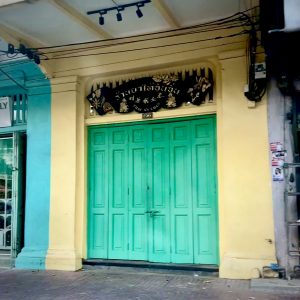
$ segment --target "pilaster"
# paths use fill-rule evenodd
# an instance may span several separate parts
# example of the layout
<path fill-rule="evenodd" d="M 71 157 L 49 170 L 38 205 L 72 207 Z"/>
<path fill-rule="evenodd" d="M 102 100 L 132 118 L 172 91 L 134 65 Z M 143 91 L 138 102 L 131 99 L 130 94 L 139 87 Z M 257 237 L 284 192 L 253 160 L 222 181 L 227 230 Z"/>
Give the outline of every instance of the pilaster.
<path fill-rule="evenodd" d="M 77 114 L 79 98 L 79 83 L 76 76 L 51 79 L 52 87 L 52 118 L 51 171 L 51 188 L 49 246 L 46 263 L 46 269 L 67 270 L 76 270 L 81 268 L 81 255 L 76 242 L 78 233 L 76 225 L 77 207 L 77 139 Z"/>
<path fill-rule="evenodd" d="M 28 90 L 28 110 L 27 135 L 26 181 L 25 222 L 25 245 L 21 252 L 16 259 L 16 268 L 29 269 L 44 269 L 46 252 L 48 247 L 49 225 L 50 177 L 50 155 L 51 133 L 51 91 L 49 81 L 44 78 L 39 78 L 25 83 Z"/>

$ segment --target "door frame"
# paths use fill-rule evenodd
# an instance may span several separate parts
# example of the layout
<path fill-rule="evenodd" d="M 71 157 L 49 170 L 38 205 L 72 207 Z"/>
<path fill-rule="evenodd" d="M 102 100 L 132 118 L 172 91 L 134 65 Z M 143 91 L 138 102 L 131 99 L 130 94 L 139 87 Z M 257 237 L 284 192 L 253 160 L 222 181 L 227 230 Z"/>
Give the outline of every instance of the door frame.
<path fill-rule="evenodd" d="M 89 198 L 90 200 L 90 182 L 89 178 L 90 162 L 89 158 L 90 150 L 89 146 L 90 142 L 90 132 L 94 127 L 101 128 L 111 128 L 127 126 L 143 125 L 150 124 L 177 123 L 184 121 L 189 121 L 202 119 L 213 118 L 214 120 L 214 128 L 213 151 L 214 151 L 213 155 L 215 159 L 215 167 L 213 171 L 215 176 L 215 183 L 216 187 L 215 196 L 215 214 L 214 218 L 216 229 L 216 238 L 217 246 L 216 244 L 217 258 L 217 264 L 218 266 L 220 261 L 219 232 L 219 217 L 218 184 L 218 176 L 217 145 L 217 116 L 215 112 L 202 115 L 182 116 L 158 119 L 153 119 L 137 121 L 121 122 L 123 121 L 112 123 L 113 124 L 105 123 L 95 124 L 87 126 L 87 159 L 86 163 L 87 167 L 87 212 L 86 216 L 87 220 L 86 225 L 86 250 L 87 259 L 89 259 L 89 232 L 90 222 L 89 218 L 90 204 Z"/>
<path fill-rule="evenodd" d="M 25 204 L 26 177 L 26 131 L 20 130 L 22 131 L 16 131 L 9 133 L 0 133 L 0 139 L 4 138 L 8 138 L 12 140 L 13 149 L 12 156 L 13 163 L 12 178 L 12 203 L 11 226 L 11 247 L 8 251 L 12 261 L 11 266 L 14 260 L 20 252 L 24 242 L 24 226 Z M 23 147 L 22 151 L 24 155 L 23 157 L 22 166 L 20 166 L 21 161 L 19 156 L 20 152 L 20 147 Z M 24 142 L 21 146 L 19 139 L 21 135 L 24 136 Z"/>

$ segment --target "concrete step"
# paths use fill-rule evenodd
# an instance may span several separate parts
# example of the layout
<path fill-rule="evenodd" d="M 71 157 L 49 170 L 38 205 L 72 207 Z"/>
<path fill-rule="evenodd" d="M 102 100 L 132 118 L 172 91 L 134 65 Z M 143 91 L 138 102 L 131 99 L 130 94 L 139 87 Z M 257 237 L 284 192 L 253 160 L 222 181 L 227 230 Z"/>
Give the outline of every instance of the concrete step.
<path fill-rule="evenodd" d="M 144 261 L 114 260 L 92 259 L 83 260 L 83 269 L 93 269 L 106 267 L 123 268 L 131 269 L 135 271 L 141 270 L 145 271 L 149 270 L 149 272 L 158 272 L 163 273 L 168 272 L 177 273 L 184 274 L 182 273 L 189 274 L 196 274 L 199 276 L 207 276 L 218 277 L 218 266 L 214 265 L 187 264 L 175 264 L 159 263 L 155 263 Z"/>
<path fill-rule="evenodd" d="M 11 257 L 7 255 L 0 255 L 0 267 L 3 268 L 11 268 L 13 265 L 13 261 Z"/>

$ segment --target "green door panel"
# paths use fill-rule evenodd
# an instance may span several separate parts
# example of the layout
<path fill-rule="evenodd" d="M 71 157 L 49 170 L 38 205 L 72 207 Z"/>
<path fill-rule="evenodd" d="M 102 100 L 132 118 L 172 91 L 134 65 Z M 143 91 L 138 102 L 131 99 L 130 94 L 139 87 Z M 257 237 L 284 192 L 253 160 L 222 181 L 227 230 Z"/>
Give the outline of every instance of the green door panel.
<path fill-rule="evenodd" d="M 171 135 L 170 140 L 170 159 L 171 189 L 171 209 L 170 213 L 171 221 L 172 262 L 177 263 L 189 263 L 193 262 L 193 234 L 192 205 L 191 166 L 192 168 L 191 159 L 190 134 L 190 122 L 179 122 L 174 124 L 170 124 L 170 131 Z"/>
<path fill-rule="evenodd" d="M 127 173 L 128 169 L 128 133 L 126 127 L 119 127 L 117 128 L 111 128 L 109 138 L 109 171 L 108 169 L 109 177 L 109 208 L 108 247 L 108 257 L 112 259 L 128 259 L 128 181 L 128 177 Z"/>
<path fill-rule="evenodd" d="M 146 216 L 149 224 L 149 260 L 155 262 L 171 262 L 170 251 L 170 235 L 168 234 L 170 231 L 169 200 L 169 144 L 168 142 L 169 130 L 167 126 L 159 124 L 155 124 L 148 127 L 149 131 L 148 156 L 149 167 L 148 172 L 149 191 L 148 204 L 148 212 Z"/>
<path fill-rule="evenodd" d="M 107 130 L 98 129 L 90 132 L 89 139 L 89 150 L 88 154 L 89 158 L 88 177 L 89 186 L 88 189 L 89 199 L 88 236 L 88 256 L 91 258 L 108 258 L 108 212 L 108 200 L 109 193 L 108 189 L 109 185 L 108 174 L 109 167 L 108 166 L 108 134 Z"/>
<path fill-rule="evenodd" d="M 191 130 L 192 136 L 192 159 L 193 163 L 192 174 L 193 198 L 194 245 L 194 263 L 213 264 L 218 264 L 218 247 L 217 243 L 218 239 L 217 226 L 217 216 L 216 173 L 215 121 L 214 118 L 206 118 L 193 121 Z"/>
<path fill-rule="evenodd" d="M 152 122 L 140 124 L 101 126 L 89 128 L 88 201 L 88 258 L 96 258 L 146 260 L 154 262 L 179 263 L 218 264 L 217 198 L 215 116 L 182 119 L 181 120 Z"/>
<path fill-rule="evenodd" d="M 146 150 L 147 132 L 145 126 L 135 126 L 129 128 L 129 146 L 128 144 L 129 152 L 128 163 L 129 161 L 128 171 L 129 185 L 128 183 L 129 201 L 128 213 L 129 223 L 129 259 L 134 260 L 148 260 L 148 238 L 147 240 L 148 232 L 148 221 L 145 216 L 145 212 L 147 209 L 147 167 Z"/>

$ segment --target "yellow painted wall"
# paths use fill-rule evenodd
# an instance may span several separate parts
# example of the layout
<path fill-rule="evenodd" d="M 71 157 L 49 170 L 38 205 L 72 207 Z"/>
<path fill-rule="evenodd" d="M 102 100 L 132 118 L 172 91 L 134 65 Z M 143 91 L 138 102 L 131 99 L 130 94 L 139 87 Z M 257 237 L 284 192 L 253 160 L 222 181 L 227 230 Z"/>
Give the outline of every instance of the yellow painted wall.
<path fill-rule="evenodd" d="M 83 172 L 78 166 L 80 161 L 78 152 L 82 155 L 77 136 L 84 128 L 84 123 L 78 126 L 80 119 L 78 112 L 80 108 L 79 102 L 80 88 L 77 77 L 72 77 L 52 80 L 52 103 L 51 114 L 52 118 L 51 131 L 51 164 L 50 219 L 49 247 L 46 259 L 46 269 L 69 270 L 78 270 L 81 266 L 81 258 L 80 245 L 76 242 L 82 234 L 78 225 L 82 218 L 78 216 L 78 211 L 84 201 L 84 197 L 79 198 L 78 185 L 83 186 L 78 179 Z"/>
<path fill-rule="evenodd" d="M 239 57 L 244 51 L 234 51 L 219 56 L 221 69 L 222 96 L 217 106 L 218 154 L 219 207 L 220 233 L 220 276 L 228 278 L 250 278 L 258 275 L 258 270 L 263 266 L 275 261 L 274 234 L 272 206 L 271 183 L 269 168 L 269 152 L 267 118 L 267 103 L 266 99 L 256 104 L 256 108 L 248 108 L 247 102 L 243 95 L 243 88 L 246 81 L 246 74 L 245 69 L 246 61 L 244 56 Z"/>
<path fill-rule="evenodd" d="M 92 83 L 144 75 L 158 71 L 162 73 L 172 69 L 183 69 L 202 64 L 211 65 L 216 79 L 216 95 L 214 104 L 197 107 L 185 107 L 181 109 L 156 112 L 154 118 L 164 118 L 213 113 L 217 111 L 218 176 L 220 245 L 220 276 L 228 278 L 244 278 L 257 277 L 261 267 L 275 261 L 274 243 L 270 244 L 267 240 L 274 240 L 271 189 L 271 181 L 269 171 L 267 119 L 267 103 L 265 99 L 257 104 L 255 108 L 249 108 L 243 90 L 246 80 L 245 37 L 231 39 L 229 44 L 217 46 L 218 41 L 207 42 L 196 47 L 193 43 L 161 50 L 143 51 L 106 55 L 104 60 L 100 54 L 85 58 L 65 59 L 58 60 L 52 71 L 53 76 L 52 83 L 52 144 L 51 167 L 50 242 L 47 258 L 47 269 L 75 270 L 81 267 L 81 257 L 86 257 L 86 210 L 87 206 L 86 191 L 86 169 L 87 165 L 86 148 L 86 127 L 103 123 L 135 121 L 142 119 L 138 114 L 89 117 L 84 108 L 87 104 L 85 97 L 88 93 Z M 183 42 L 203 38 L 198 35 L 176 37 Z M 109 47 L 106 51 L 138 46 L 133 45 Z M 146 46 L 150 41 L 138 45 Z"/>

